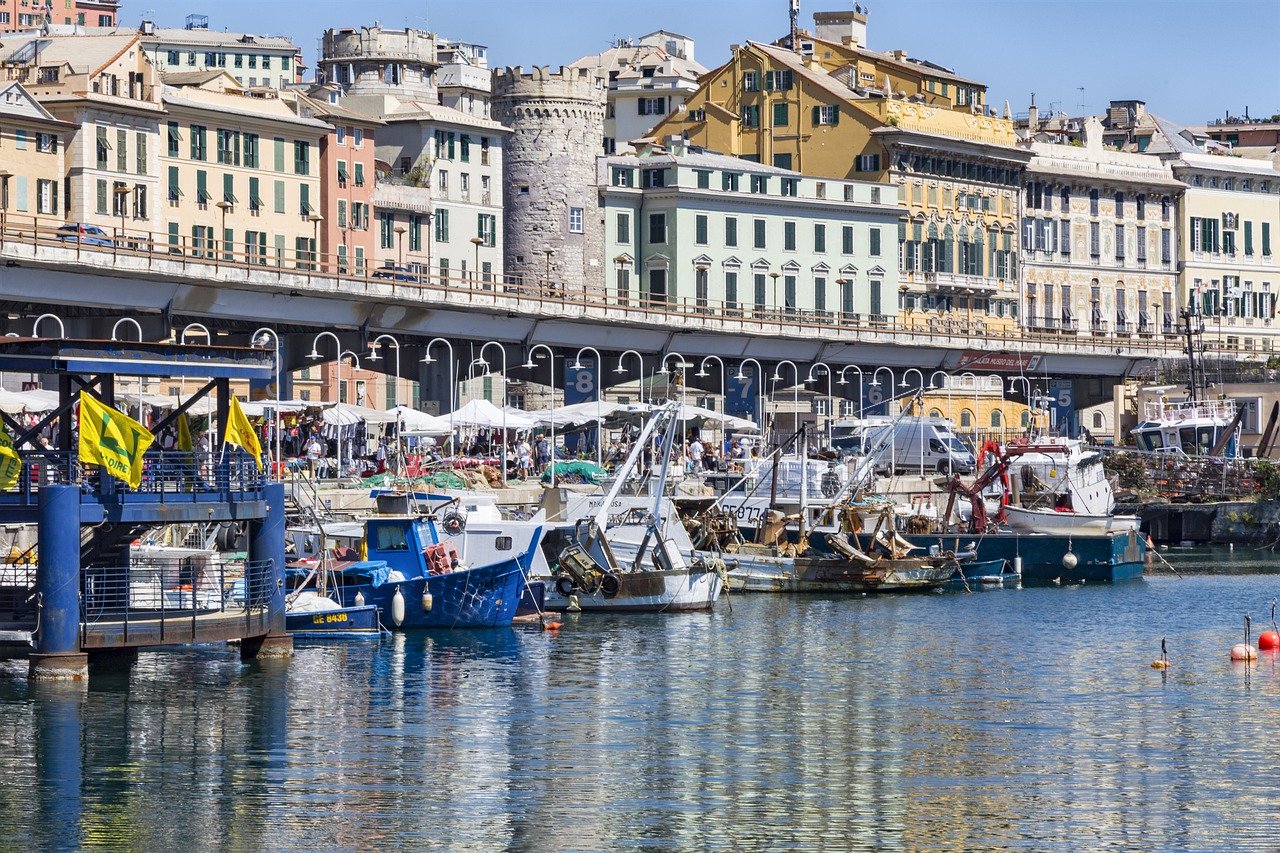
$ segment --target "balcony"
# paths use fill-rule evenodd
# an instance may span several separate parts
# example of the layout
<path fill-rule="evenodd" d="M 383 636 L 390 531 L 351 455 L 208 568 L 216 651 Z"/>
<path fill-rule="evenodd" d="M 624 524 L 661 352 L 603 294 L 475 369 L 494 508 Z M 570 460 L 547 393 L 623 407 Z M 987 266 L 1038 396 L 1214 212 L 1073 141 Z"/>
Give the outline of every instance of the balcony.
<path fill-rule="evenodd" d="M 965 292 L 994 294 L 998 288 L 998 279 L 981 276 L 966 275 L 948 272 L 934 272 L 922 272 L 924 282 L 940 291 L 955 292 L 961 293 Z"/>

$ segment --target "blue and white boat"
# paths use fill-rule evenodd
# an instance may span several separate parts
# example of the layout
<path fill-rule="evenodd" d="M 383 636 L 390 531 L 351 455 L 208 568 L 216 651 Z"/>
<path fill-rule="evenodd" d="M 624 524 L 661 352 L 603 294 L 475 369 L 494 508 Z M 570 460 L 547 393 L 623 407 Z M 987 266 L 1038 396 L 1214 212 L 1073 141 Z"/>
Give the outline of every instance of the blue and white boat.
<path fill-rule="evenodd" d="M 398 628 L 486 628 L 510 625 L 527 584 L 527 575 L 543 535 L 541 526 L 517 525 L 499 531 L 475 529 L 446 533 L 432 517 L 371 517 L 364 522 L 361 559 L 334 568 L 335 591 L 342 606 L 375 605 L 383 625 Z"/>

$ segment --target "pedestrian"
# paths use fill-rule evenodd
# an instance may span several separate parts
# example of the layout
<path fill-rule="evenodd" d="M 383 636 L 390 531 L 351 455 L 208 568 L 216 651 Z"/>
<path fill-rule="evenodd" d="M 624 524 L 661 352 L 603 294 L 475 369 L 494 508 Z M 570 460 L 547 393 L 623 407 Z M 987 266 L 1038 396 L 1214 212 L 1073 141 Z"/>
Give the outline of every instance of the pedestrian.
<path fill-rule="evenodd" d="M 545 473 L 551 462 L 551 449 L 550 444 L 546 435 L 541 435 L 536 444 L 536 458 L 539 474 Z"/>
<path fill-rule="evenodd" d="M 689 454 L 691 465 L 691 469 L 693 473 L 700 473 L 703 469 L 703 461 L 705 450 L 704 446 L 698 437 L 695 436 L 689 447 Z"/>
<path fill-rule="evenodd" d="M 305 446 L 305 453 L 309 471 L 313 480 L 318 479 L 320 471 L 320 460 L 323 454 L 324 449 L 317 435 L 313 433 L 309 438 Z"/>

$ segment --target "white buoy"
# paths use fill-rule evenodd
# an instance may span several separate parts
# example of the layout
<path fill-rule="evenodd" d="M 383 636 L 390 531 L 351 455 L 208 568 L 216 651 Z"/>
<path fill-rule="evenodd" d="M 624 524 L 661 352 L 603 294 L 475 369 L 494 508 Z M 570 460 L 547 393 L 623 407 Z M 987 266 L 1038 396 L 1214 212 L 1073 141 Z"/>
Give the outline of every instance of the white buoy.
<path fill-rule="evenodd" d="M 1022 559 L 1020 555 L 1016 555 L 1013 561 L 1013 573 L 1020 576 L 1022 573 Z"/>
<path fill-rule="evenodd" d="M 1232 661 L 1252 661 L 1257 660 L 1258 654 L 1255 647 L 1246 643 L 1238 643 L 1232 647 L 1231 654 Z"/>
<path fill-rule="evenodd" d="M 405 619 L 405 601 L 399 586 L 397 586 L 391 603 L 391 612 L 392 620 L 396 626 L 402 625 Z"/>
<path fill-rule="evenodd" d="M 430 613 L 433 606 L 433 597 L 431 593 L 424 589 L 422 597 L 422 606 L 424 613 Z"/>
<path fill-rule="evenodd" d="M 1069 551 L 1062 556 L 1061 563 L 1064 568 L 1071 570 L 1075 568 L 1078 564 L 1078 558 L 1073 552 Z"/>
<path fill-rule="evenodd" d="M 568 603 L 566 609 L 567 612 L 581 612 L 582 609 L 579 602 L 578 596 L 575 594 L 571 594 L 568 599 Z"/>
<path fill-rule="evenodd" d="M 357 607 L 361 607 L 365 606 L 366 600 L 364 596 L 362 591 L 358 591 L 354 600 L 354 605 Z"/>

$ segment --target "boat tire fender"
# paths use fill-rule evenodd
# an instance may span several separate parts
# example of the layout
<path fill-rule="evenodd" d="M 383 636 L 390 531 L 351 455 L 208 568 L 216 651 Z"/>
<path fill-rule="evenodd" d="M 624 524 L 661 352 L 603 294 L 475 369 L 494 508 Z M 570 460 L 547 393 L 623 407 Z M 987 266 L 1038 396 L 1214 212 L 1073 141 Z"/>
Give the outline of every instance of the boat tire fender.
<path fill-rule="evenodd" d="M 600 580 L 600 588 L 604 598 L 609 599 L 616 597 L 620 590 L 620 580 L 616 574 L 609 573 L 602 576 Z"/>
<path fill-rule="evenodd" d="M 566 575 L 562 575 L 556 579 L 555 584 L 556 590 L 562 595 L 566 597 L 573 593 L 575 586 L 573 579 Z"/>
<path fill-rule="evenodd" d="M 465 519 L 459 512 L 451 511 L 444 514 L 441 521 L 441 528 L 448 534 L 452 536 L 462 533 L 465 529 Z"/>

